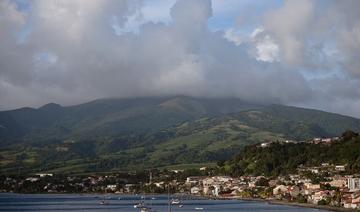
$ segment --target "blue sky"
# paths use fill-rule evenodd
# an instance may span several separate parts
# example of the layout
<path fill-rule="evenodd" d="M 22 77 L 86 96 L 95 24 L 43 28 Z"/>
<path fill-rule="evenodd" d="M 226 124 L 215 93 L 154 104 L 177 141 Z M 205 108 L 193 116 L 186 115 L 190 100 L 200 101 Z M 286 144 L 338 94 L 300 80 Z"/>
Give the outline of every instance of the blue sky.
<path fill-rule="evenodd" d="M 208 21 L 209 30 L 210 29 L 214 31 L 222 30 L 226 30 L 230 28 L 237 28 L 239 34 L 246 35 L 250 35 L 261 23 L 261 15 L 272 9 L 275 9 L 279 7 L 283 4 L 283 0 L 252 1 L 254 0 L 212 0 L 212 9 L 213 15 Z M 175 4 L 176 0 L 154 0 L 150 1 L 143 1 L 141 11 L 143 16 L 141 21 L 131 20 L 134 22 L 128 24 L 127 29 L 122 29 L 125 31 L 137 31 L 138 25 L 150 21 L 157 23 L 158 22 L 168 23 L 171 21 L 170 12 L 171 7 Z M 24 0 L 15 0 L 18 10 L 24 12 L 31 12 L 32 6 L 31 2 Z M 28 24 L 18 35 L 20 40 L 23 41 L 31 30 L 31 24 Z"/>
<path fill-rule="evenodd" d="M 277 8 L 283 4 L 283 0 L 252 1 L 254 0 L 212 0 L 212 4 L 213 16 L 209 20 L 209 28 L 214 31 L 219 30 L 225 30 L 231 28 L 240 24 L 242 30 L 246 31 L 246 33 L 250 33 L 258 25 L 260 20 L 256 20 L 260 17 L 260 15 L 271 9 Z M 176 0 L 154 0 L 152 1 L 144 1 L 142 9 L 145 21 L 162 22 L 167 23 L 171 21 L 170 12 L 171 7 L 175 4 Z M 237 23 L 241 16 L 247 16 L 242 18 L 243 19 L 242 23 Z"/>

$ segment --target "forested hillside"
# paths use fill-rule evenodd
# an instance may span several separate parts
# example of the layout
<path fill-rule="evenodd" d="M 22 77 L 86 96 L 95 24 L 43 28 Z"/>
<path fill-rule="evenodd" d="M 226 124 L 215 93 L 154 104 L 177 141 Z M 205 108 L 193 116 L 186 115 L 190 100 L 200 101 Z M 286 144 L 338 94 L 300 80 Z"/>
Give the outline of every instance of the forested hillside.
<path fill-rule="evenodd" d="M 180 97 L 115 99 L 102 99 L 79 105 L 65 107 L 55 104 L 49 104 L 37 109 L 25 108 L 9 111 L 0 112 L 0 170 L 5 173 L 18 171 L 29 172 L 47 171 L 58 172 L 85 172 L 139 169 L 172 165 L 214 163 L 219 160 L 229 159 L 246 146 L 268 141 L 280 141 L 288 139 L 302 141 L 317 137 L 324 137 L 335 136 L 348 129 L 360 132 L 360 120 L 350 117 L 314 110 L 278 105 L 264 105 L 245 102 L 238 99 L 216 99 L 196 98 L 180 96 Z"/>
<path fill-rule="evenodd" d="M 284 174 L 295 173 L 296 169 L 301 165 L 306 166 L 319 166 L 323 163 L 342 165 L 346 165 L 346 169 L 349 174 L 360 172 L 360 135 L 351 131 L 343 132 L 341 139 L 332 143 L 331 145 L 325 144 L 314 144 L 308 143 L 288 144 L 274 143 L 264 149 L 256 145 L 248 146 L 238 153 L 236 157 L 230 160 L 220 163 L 224 172 L 234 175 L 269 175 L 278 176 Z"/>

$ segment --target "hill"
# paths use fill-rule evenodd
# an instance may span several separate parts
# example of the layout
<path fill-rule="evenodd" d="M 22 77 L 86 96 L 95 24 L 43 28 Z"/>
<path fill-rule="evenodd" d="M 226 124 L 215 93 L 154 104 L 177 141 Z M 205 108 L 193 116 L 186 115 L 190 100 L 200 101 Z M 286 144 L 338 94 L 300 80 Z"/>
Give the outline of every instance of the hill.
<path fill-rule="evenodd" d="M 360 123 L 358 119 L 320 111 L 279 105 L 262 105 L 245 102 L 238 99 L 210 99 L 179 96 L 179 97 L 145 98 L 111 99 L 102 99 L 83 104 L 66 107 L 51 103 L 37 109 L 27 108 L 0 112 L 0 170 L 4 173 L 11 173 L 20 169 L 25 172 L 34 172 L 46 170 L 56 172 L 80 172 L 109 171 L 166 166 L 174 164 L 198 164 L 212 162 L 222 159 L 228 159 L 246 146 L 265 141 L 283 140 L 287 139 L 304 140 L 315 137 L 322 137 L 335 136 L 348 129 L 360 131 Z"/>
<path fill-rule="evenodd" d="M 232 175 L 270 175 L 277 176 L 286 174 L 295 173 L 297 168 L 302 165 L 305 166 L 319 166 L 323 163 L 347 165 L 347 172 L 350 174 L 359 173 L 360 169 L 360 155 L 358 150 L 360 149 L 360 135 L 351 131 L 347 131 L 342 135 L 341 139 L 330 144 L 318 144 L 306 143 L 288 144 L 274 143 L 264 149 L 255 145 L 247 146 L 232 159 L 224 162 L 220 162 L 221 167 L 220 170 Z"/>

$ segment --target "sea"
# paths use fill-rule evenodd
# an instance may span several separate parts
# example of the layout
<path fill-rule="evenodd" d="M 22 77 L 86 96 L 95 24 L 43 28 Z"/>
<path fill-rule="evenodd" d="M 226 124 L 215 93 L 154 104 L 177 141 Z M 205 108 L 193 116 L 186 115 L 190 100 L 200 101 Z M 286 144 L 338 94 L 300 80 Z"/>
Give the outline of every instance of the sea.
<path fill-rule="evenodd" d="M 164 212 L 169 212 L 168 195 L 114 195 L 72 194 L 26 194 L 0 193 L 0 211 L 44 211 L 48 212 L 52 211 L 56 212 L 63 211 L 71 211 L 76 212 L 80 211 L 101 212 L 136 212 L 141 210 L 133 207 L 142 201 L 151 211 Z M 175 205 L 171 205 L 171 212 L 217 211 L 222 212 L 247 211 L 253 212 L 272 211 L 274 212 L 279 211 L 285 212 L 292 211 L 298 212 L 303 211 L 307 212 L 314 211 L 325 211 L 323 210 L 282 205 L 275 205 L 264 202 L 253 201 L 233 200 L 222 200 L 194 199 L 184 198 L 185 199 L 179 198 L 180 203 Z"/>

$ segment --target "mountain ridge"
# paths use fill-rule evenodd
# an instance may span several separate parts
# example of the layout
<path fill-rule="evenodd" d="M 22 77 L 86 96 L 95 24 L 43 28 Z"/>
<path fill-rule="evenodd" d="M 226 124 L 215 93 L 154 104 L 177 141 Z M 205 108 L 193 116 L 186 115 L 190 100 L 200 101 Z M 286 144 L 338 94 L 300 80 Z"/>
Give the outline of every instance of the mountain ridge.
<path fill-rule="evenodd" d="M 355 118 L 327 112 L 290 106 L 255 104 L 232 98 L 217 99 L 176 96 L 177 97 L 133 98 L 101 99 L 82 104 L 64 107 L 54 103 L 47 104 L 36 109 L 26 108 L 0 112 L 0 154 L 4 155 L 0 165 L 0 170 L 11 172 L 16 167 L 20 167 L 25 171 L 41 171 L 46 170 L 55 171 L 103 171 L 165 166 L 173 164 L 206 163 L 228 158 L 239 151 L 245 146 L 271 140 L 304 140 L 314 137 L 336 136 L 347 130 L 360 131 L 360 120 Z"/>

